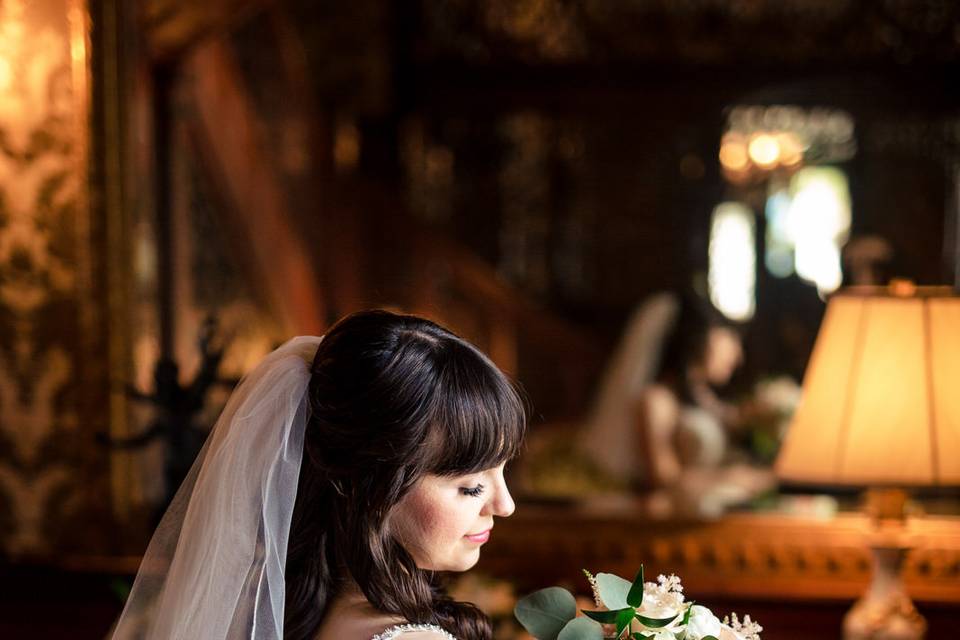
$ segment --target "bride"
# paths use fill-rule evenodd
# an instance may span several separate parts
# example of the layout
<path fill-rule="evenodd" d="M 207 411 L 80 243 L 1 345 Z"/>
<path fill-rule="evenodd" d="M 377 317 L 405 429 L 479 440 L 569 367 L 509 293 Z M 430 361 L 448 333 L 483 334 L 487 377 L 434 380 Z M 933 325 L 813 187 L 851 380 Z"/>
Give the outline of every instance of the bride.
<path fill-rule="evenodd" d="M 268 355 L 237 387 L 152 539 L 114 633 L 113 639 L 396 640 L 489 640 L 491 624 L 475 606 L 447 598 L 438 582 L 438 572 L 463 571 L 477 563 L 481 545 L 489 539 L 495 516 L 508 517 L 515 508 L 503 478 L 504 464 L 518 452 L 525 428 L 525 407 L 515 387 L 478 348 L 428 320 L 384 311 L 366 311 L 343 318 L 321 338 L 298 336 Z"/>

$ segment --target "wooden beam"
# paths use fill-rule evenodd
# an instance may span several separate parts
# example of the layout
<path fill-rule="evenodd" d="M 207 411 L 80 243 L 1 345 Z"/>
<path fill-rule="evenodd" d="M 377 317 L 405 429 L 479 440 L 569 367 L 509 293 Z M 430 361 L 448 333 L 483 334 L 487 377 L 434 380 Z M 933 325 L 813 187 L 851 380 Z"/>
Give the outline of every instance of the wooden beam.
<path fill-rule="evenodd" d="M 245 256 L 252 265 L 259 286 L 289 332 L 320 334 L 326 327 L 326 317 L 320 282 L 310 250 L 285 200 L 283 187 L 263 142 L 262 127 L 249 95 L 243 86 L 241 76 L 225 44 L 215 39 L 195 51 L 186 61 L 186 69 L 193 79 L 187 86 L 196 112 L 196 142 L 228 203 L 229 226 L 238 231 L 244 245 Z"/>
<path fill-rule="evenodd" d="M 193 0 L 148 0 L 144 3 L 142 27 L 146 37 L 151 58 L 158 61 L 175 59 L 182 56 L 205 40 L 228 31 L 269 6 L 275 4 L 275 0 L 207 0 L 200 2 Z"/>

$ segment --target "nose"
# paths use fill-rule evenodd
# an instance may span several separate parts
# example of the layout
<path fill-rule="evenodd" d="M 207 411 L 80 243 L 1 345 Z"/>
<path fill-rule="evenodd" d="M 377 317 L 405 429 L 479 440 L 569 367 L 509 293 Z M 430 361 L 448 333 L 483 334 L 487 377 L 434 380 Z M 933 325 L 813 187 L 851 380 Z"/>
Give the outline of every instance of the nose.
<path fill-rule="evenodd" d="M 502 517 L 509 517 L 515 510 L 515 503 L 504 480 L 502 475 L 498 475 L 497 485 L 495 490 L 488 505 L 488 510 L 491 515 Z"/>
<path fill-rule="evenodd" d="M 509 491 L 506 485 L 504 483 L 499 508 L 494 514 L 501 517 L 509 517 L 515 510 L 515 504 Z"/>

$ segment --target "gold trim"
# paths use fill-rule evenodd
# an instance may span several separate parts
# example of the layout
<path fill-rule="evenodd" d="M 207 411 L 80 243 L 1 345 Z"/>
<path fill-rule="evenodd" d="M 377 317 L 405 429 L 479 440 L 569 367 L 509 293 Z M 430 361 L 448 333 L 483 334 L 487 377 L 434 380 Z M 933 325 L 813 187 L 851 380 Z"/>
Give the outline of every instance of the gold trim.
<path fill-rule="evenodd" d="M 787 600 L 852 600 L 860 596 L 870 581 L 871 563 L 868 542 L 869 518 L 862 514 L 844 513 L 830 519 L 759 513 L 736 513 L 711 522 L 652 520 L 631 509 L 597 511 L 580 507 L 540 506 L 519 504 L 515 515 L 498 523 L 480 561 L 479 570 L 517 582 L 521 592 L 564 582 L 586 587 L 577 580 L 581 569 L 631 576 L 643 562 L 648 575 L 676 573 L 682 577 L 687 590 L 701 597 L 730 597 Z M 904 583 L 914 600 L 933 603 L 960 603 L 960 516 L 925 516 L 908 519 L 906 530 L 908 543 L 912 549 L 903 568 Z"/>

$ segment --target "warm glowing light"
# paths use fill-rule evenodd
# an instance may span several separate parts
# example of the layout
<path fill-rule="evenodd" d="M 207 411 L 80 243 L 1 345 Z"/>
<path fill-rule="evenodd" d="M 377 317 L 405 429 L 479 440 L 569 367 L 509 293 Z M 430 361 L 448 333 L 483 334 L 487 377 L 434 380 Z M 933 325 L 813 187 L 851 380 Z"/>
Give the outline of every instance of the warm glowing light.
<path fill-rule="evenodd" d="M 907 297 L 915 295 L 917 288 L 916 284 L 911 280 L 899 278 L 894 278 L 889 282 L 888 289 L 891 295 L 901 297 Z"/>
<path fill-rule="evenodd" d="M 803 156 L 803 147 L 795 134 L 787 132 L 788 133 L 781 133 L 777 135 L 777 141 L 779 146 L 781 163 L 786 166 L 794 166 L 801 163 Z"/>
<path fill-rule="evenodd" d="M 732 171 L 742 171 L 748 167 L 749 161 L 744 142 L 740 136 L 729 134 L 723 137 L 719 154 L 719 159 L 723 167 Z"/>
<path fill-rule="evenodd" d="M 776 136 L 765 133 L 757 134 L 752 137 L 748 146 L 748 151 L 750 158 L 756 164 L 761 167 L 768 168 L 775 166 L 780 158 L 781 152 L 780 145 Z"/>
<path fill-rule="evenodd" d="M 755 309 L 755 279 L 756 260 L 754 244 L 754 219 L 752 211 L 742 203 L 728 202 L 717 206 L 713 213 L 709 246 L 709 263 L 708 282 L 710 299 L 714 306 L 730 319 L 741 321 L 747 320 L 753 316 Z"/>
<path fill-rule="evenodd" d="M 333 152 L 334 165 L 339 172 L 349 172 L 356 168 L 359 162 L 361 147 L 361 140 L 360 131 L 352 121 L 345 119 L 340 119 L 335 126 Z"/>
<path fill-rule="evenodd" d="M 802 277 L 816 283 L 818 291 L 822 294 L 826 294 L 836 290 L 841 285 L 842 273 L 840 265 L 840 253 L 836 245 L 828 241 L 822 240 L 817 242 L 811 241 L 801 242 L 796 245 L 794 258 L 796 271 Z"/>
<path fill-rule="evenodd" d="M 86 55 L 85 47 L 85 43 L 82 38 L 73 38 L 70 45 L 71 59 L 75 62 L 80 62 L 84 60 Z"/>
<path fill-rule="evenodd" d="M 960 299 L 948 290 L 931 287 L 916 292 L 920 295 L 892 296 L 881 288 L 855 293 L 839 293 L 830 299 L 804 380 L 802 398 L 777 461 L 778 476 L 797 482 L 852 486 L 906 486 L 929 485 L 954 486 L 960 483 L 960 442 L 956 428 L 960 423 L 960 394 L 954 393 L 960 369 Z"/>
<path fill-rule="evenodd" d="M 9 60 L 4 57 L 0 57 L 0 91 L 8 91 L 12 85 L 13 79 L 13 71 Z"/>
<path fill-rule="evenodd" d="M 844 111 L 819 107 L 806 108 L 788 105 L 737 105 L 728 109 L 719 152 L 719 158 L 726 182 L 737 184 L 760 183 L 773 177 L 777 179 L 789 176 L 811 160 L 810 149 L 815 149 L 816 161 L 822 164 L 831 164 L 851 158 L 856 153 L 856 142 L 853 137 L 854 125 L 852 117 Z"/>
<path fill-rule="evenodd" d="M 816 283 L 820 293 L 824 295 L 837 289 L 841 282 L 840 247 L 847 237 L 850 225 L 850 200 L 846 177 L 839 170 L 831 168 L 806 168 L 797 173 L 791 182 L 792 199 L 787 217 L 787 231 L 794 244 L 794 266 L 799 276 Z"/>

